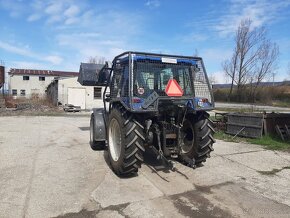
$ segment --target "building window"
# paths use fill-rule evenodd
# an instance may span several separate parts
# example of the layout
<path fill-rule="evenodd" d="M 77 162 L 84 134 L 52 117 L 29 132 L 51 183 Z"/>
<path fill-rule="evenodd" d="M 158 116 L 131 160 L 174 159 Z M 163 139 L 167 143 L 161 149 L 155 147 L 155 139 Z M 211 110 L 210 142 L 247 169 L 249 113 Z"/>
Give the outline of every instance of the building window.
<path fill-rule="evenodd" d="M 94 99 L 101 99 L 102 97 L 102 87 L 94 87 Z"/>
<path fill-rule="evenodd" d="M 40 76 L 39 79 L 39 81 L 45 81 L 45 77 Z"/>
<path fill-rule="evenodd" d="M 17 96 L 17 90 L 16 89 L 12 89 L 12 96 Z"/>
<path fill-rule="evenodd" d="M 23 80 L 29 80 L 29 76 L 23 76 Z"/>
<path fill-rule="evenodd" d="M 20 96 L 25 96 L 26 94 L 25 90 L 20 90 Z"/>

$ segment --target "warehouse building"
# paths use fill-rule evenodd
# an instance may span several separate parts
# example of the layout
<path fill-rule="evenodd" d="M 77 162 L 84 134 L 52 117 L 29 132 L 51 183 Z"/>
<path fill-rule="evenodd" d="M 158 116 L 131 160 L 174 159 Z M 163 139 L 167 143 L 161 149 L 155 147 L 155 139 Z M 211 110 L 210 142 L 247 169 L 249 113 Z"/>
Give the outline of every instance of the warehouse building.
<path fill-rule="evenodd" d="M 83 109 L 89 110 L 93 108 L 98 108 L 103 107 L 103 103 L 102 99 L 104 87 L 100 86 L 96 83 L 96 78 L 98 71 L 105 65 L 101 64 L 85 63 L 81 63 L 80 70 L 78 77 L 68 78 L 60 77 L 56 77 L 47 88 L 47 96 L 50 98 L 54 105 L 70 105 L 79 106 Z"/>
<path fill-rule="evenodd" d="M 47 96 L 50 98 L 54 105 L 64 105 L 68 104 L 76 106 L 80 106 L 82 110 L 88 110 L 99 107 L 103 107 L 102 95 L 105 88 L 100 87 L 90 86 L 82 86 L 77 80 L 77 76 L 72 78 L 55 78 L 53 82 L 48 86 L 47 91 Z"/>
<path fill-rule="evenodd" d="M 21 69 L 16 69 L 12 68 L 8 73 L 9 77 L 9 94 L 15 97 L 15 98 L 19 97 L 23 97 L 28 98 L 36 96 L 37 97 L 46 97 L 46 90 L 49 84 L 53 81 L 55 77 L 60 77 L 67 78 L 76 77 L 78 76 L 78 72 L 55 71 L 47 70 L 43 70 Z"/>

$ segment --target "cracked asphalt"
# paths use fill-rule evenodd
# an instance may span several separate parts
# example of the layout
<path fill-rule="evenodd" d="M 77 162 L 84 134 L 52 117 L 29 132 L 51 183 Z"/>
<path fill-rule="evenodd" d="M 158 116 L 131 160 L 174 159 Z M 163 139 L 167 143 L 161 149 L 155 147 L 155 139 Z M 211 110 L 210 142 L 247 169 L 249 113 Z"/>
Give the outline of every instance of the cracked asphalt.
<path fill-rule="evenodd" d="M 257 145 L 231 143 L 219 141 L 214 145 L 215 150 L 204 165 L 194 170 L 186 167 L 174 161 L 175 169 L 172 171 L 163 166 L 147 152 L 145 156 L 145 161 L 138 175 L 130 178 L 119 178 L 113 174 L 107 163 L 107 151 L 92 151 L 88 145 L 89 137 L 89 117 L 28 117 L 0 117 L 0 217 L 61 217 L 65 218 L 76 217 L 240 217 L 289 217 L 290 211 L 290 153 L 266 150 Z"/>

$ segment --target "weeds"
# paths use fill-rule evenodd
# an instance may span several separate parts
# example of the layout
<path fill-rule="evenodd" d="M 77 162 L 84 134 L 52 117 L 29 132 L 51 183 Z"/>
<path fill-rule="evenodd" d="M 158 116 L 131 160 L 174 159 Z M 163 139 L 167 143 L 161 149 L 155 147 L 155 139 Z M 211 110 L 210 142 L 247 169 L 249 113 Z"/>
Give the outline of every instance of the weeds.
<path fill-rule="evenodd" d="M 260 137 L 262 138 L 252 139 L 247 139 L 248 142 L 253 144 L 257 144 L 265 146 L 267 149 L 274 150 L 285 150 L 290 149 L 290 141 L 283 141 L 279 138 L 276 136 L 264 135 L 266 136 Z"/>
<path fill-rule="evenodd" d="M 279 138 L 275 136 L 267 135 L 263 136 L 260 138 L 255 139 L 240 137 L 236 136 L 238 137 L 233 138 L 233 136 L 225 133 L 226 132 L 221 131 L 217 131 L 215 135 L 213 136 L 217 139 L 224 140 L 224 141 L 240 143 L 241 142 L 255 144 L 264 146 L 266 149 L 273 150 L 281 150 L 290 151 L 290 141 L 283 141 Z"/>

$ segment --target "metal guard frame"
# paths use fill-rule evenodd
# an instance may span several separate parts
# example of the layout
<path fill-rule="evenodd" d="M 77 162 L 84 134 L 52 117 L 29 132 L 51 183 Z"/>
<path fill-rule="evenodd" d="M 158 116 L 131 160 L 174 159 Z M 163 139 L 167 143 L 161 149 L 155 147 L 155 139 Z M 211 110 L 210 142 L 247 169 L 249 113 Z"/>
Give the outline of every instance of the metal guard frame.
<path fill-rule="evenodd" d="M 208 111 L 214 109 L 215 105 L 212 91 L 204 64 L 203 60 L 201 57 L 197 57 L 177 55 L 162 54 L 142 52 L 132 51 L 127 51 L 118 55 L 113 59 L 112 66 L 110 69 L 109 81 L 107 85 L 106 84 L 105 89 L 103 93 L 103 100 L 105 112 L 107 115 L 106 104 L 106 100 L 105 102 L 107 88 L 110 87 L 113 75 L 113 72 L 116 66 L 116 64 L 120 63 L 121 59 L 123 59 L 128 58 L 129 74 L 131 74 L 129 77 L 129 96 L 128 94 L 130 108 L 123 102 L 121 97 L 115 98 L 110 101 L 109 111 L 111 108 L 111 104 L 116 102 L 120 102 L 128 111 L 132 112 L 139 113 L 158 112 L 158 107 L 153 110 L 136 110 L 132 107 L 133 103 L 133 76 L 134 62 L 133 55 L 141 55 L 149 58 L 152 57 L 159 57 L 186 59 L 200 61 L 203 69 L 205 78 L 208 85 L 208 89 L 209 89 L 212 102 L 211 101 L 212 107 L 203 108 L 199 108 L 195 105 L 194 110 L 197 111 Z M 162 99 L 171 100 L 192 100 L 194 104 L 196 104 L 194 100 L 195 96 L 191 97 L 193 98 L 183 97 L 159 97 L 156 102 L 159 103 L 159 100 L 164 100 Z"/>

